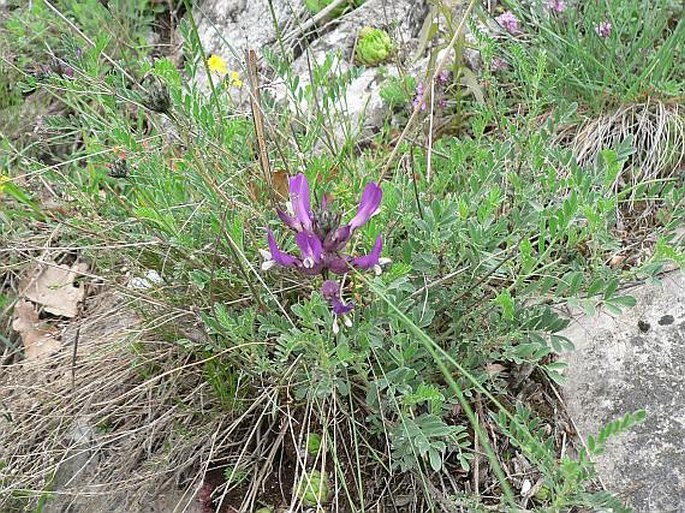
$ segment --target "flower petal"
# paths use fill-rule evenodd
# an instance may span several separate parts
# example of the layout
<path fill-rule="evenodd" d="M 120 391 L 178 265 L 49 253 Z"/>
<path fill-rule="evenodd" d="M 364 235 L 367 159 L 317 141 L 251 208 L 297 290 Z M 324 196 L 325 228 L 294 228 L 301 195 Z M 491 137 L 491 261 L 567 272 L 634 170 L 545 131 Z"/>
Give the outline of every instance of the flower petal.
<path fill-rule="evenodd" d="M 339 297 L 340 293 L 340 285 L 336 282 L 332 280 L 325 280 L 321 287 L 321 292 L 324 298 L 328 300 Z"/>
<path fill-rule="evenodd" d="M 347 273 L 350 269 L 348 262 L 348 258 L 334 254 L 326 254 L 324 257 L 324 263 L 327 268 L 333 273 L 341 275 Z"/>
<path fill-rule="evenodd" d="M 347 243 L 352 235 L 352 230 L 349 224 L 336 229 L 332 232 L 328 233 L 323 243 L 324 249 L 329 252 L 333 252 L 341 250 Z"/>
<path fill-rule="evenodd" d="M 282 266 L 287 267 L 297 267 L 301 264 L 299 260 L 291 255 L 281 252 L 277 244 L 274 236 L 272 230 L 268 230 L 268 242 L 269 248 L 273 261 Z"/>
<path fill-rule="evenodd" d="M 370 182 L 366 187 L 363 193 L 357 213 L 349 224 L 350 228 L 353 230 L 362 226 L 374 215 L 378 212 L 382 197 L 382 190 L 376 183 Z"/>
<path fill-rule="evenodd" d="M 333 313 L 338 316 L 345 315 L 354 309 L 354 303 L 351 302 L 346 304 L 342 301 L 340 293 L 340 285 L 336 282 L 332 280 L 326 280 L 321 287 L 321 292 L 324 298 L 330 303 Z"/>
<path fill-rule="evenodd" d="M 371 253 L 365 256 L 357 257 L 352 259 L 352 265 L 356 268 L 362 270 L 366 270 L 374 268 L 377 265 L 379 265 L 379 260 L 382 248 L 382 238 L 380 234 L 376 241 L 373 249 Z"/>
<path fill-rule="evenodd" d="M 294 216 L 302 230 L 312 231 L 312 224 L 310 208 L 310 194 L 308 181 L 303 173 L 300 173 L 294 177 L 289 179 L 290 197 L 293 208 Z"/>
<path fill-rule="evenodd" d="M 331 301 L 331 305 L 333 313 L 339 316 L 345 315 L 354 309 L 354 303 L 351 302 L 346 304 L 339 299 L 334 299 Z"/>
<path fill-rule="evenodd" d="M 295 217 L 288 215 L 285 211 L 278 210 L 277 213 L 282 222 L 289 228 L 297 232 L 301 230 L 301 225 Z"/>
<path fill-rule="evenodd" d="M 310 269 L 321 262 L 322 250 L 322 246 L 321 242 L 317 236 L 313 234 L 304 232 L 299 232 L 296 236 L 296 242 L 301 252 L 302 261 L 305 268 Z"/>

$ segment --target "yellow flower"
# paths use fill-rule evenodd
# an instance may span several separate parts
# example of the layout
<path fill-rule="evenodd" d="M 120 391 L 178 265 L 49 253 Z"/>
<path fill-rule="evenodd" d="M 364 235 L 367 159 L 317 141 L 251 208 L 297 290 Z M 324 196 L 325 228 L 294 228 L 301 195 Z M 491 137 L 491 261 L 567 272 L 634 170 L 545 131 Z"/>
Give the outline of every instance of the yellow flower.
<path fill-rule="evenodd" d="M 210 71 L 222 75 L 228 74 L 228 69 L 226 61 L 220 56 L 213 54 L 207 60 L 207 65 Z"/>
<path fill-rule="evenodd" d="M 237 71 L 233 71 L 230 75 L 230 84 L 234 87 L 238 88 L 238 89 L 242 88 L 243 84 L 243 81 L 241 80 L 239 75 Z"/>

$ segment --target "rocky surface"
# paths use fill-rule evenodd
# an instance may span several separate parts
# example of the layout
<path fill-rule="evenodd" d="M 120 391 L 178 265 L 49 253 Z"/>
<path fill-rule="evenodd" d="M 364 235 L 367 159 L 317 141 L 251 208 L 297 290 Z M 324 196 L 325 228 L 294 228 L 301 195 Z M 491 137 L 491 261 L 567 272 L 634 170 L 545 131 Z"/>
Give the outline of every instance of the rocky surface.
<path fill-rule="evenodd" d="M 407 58 L 417 47 L 419 34 L 430 9 L 426 0 L 367 0 L 359 7 L 338 18 L 317 20 L 299 1 L 277 0 L 272 1 L 273 10 L 268 9 L 269 2 L 246 2 L 242 0 L 205 0 L 194 13 L 198 22 L 198 32 L 206 54 L 216 53 L 228 59 L 231 69 L 243 70 L 245 48 L 255 49 L 261 57 L 270 49 L 280 55 L 283 49 L 293 61 L 292 73 L 300 78 L 300 88 L 304 88 L 308 82 L 311 63 L 322 63 L 327 55 L 336 55 L 336 61 L 333 67 L 338 76 L 353 68 L 353 54 L 359 30 L 368 25 L 383 27 L 390 33 L 396 45 L 395 58 L 382 66 L 384 76 L 400 74 L 396 62 L 400 61 L 414 73 L 418 67 Z M 340 106 L 343 115 L 354 133 L 372 131 L 381 125 L 385 112 L 379 95 L 381 67 L 368 67 L 353 79 Z M 278 85 L 277 77 L 272 77 L 277 84 L 269 89 L 277 100 L 283 102 L 288 100 L 288 92 L 283 85 Z M 202 84 L 207 78 L 201 75 L 197 78 Z M 270 74 L 264 64 L 261 71 Z M 243 103 L 248 96 L 243 92 Z"/>
<path fill-rule="evenodd" d="M 673 513 L 685 511 L 685 382 L 685 274 L 677 272 L 664 275 L 661 285 L 640 287 L 629 291 L 638 301 L 637 306 L 619 316 L 604 314 L 591 318 L 583 318 L 571 325 L 565 334 L 575 343 L 577 351 L 566 356 L 568 381 L 565 391 L 568 408 L 583 436 L 597 433 L 604 425 L 628 412 L 643 409 L 647 411 L 647 419 L 643 424 L 610 441 L 606 451 L 597 461 L 598 472 L 609 490 L 617 493 L 638 512 Z"/>

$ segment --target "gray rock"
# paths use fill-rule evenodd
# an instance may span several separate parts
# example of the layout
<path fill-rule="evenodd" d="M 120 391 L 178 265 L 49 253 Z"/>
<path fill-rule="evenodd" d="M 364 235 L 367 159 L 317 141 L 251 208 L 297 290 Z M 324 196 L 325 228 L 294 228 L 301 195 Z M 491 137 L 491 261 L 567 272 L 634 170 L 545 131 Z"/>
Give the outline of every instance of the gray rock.
<path fill-rule="evenodd" d="M 193 14 L 197 24 L 198 34 L 206 54 L 219 54 L 227 60 L 232 70 L 244 70 L 244 54 L 246 49 L 251 48 L 261 52 L 264 48 L 272 45 L 277 39 L 276 27 L 287 31 L 305 10 L 300 0 L 273 0 L 269 2 L 265 0 L 252 1 L 246 0 L 205 0 L 193 9 Z M 196 79 L 203 85 L 206 81 L 204 70 L 200 69 L 200 74 Z M 273 13 L 269 7 L 270 3 L 273 7 Z"/>
<path fill-rule="evenodd" d="M 353 52 L 359 30 L 365 25 L 382 26 L 391 33 L 394 41 L 398 42 L 398 55 L 404 60 L 416 49 L 417 37 L 428 10 L 426 0 L 367 0 L 359 7 L 336 19 L 312 25 L 312 16 L 300 1 L 273 0 L 273 13 L 269 10 L 267 1 L 249 2 L 242 0 L 206 0 L 194 12 L 198 25 L 198 32 L 206 53 L 220 54 L 229 61 L 231 69 L 243 70 L 245 48 L 254 48 L 260 55 L 269 47 L 280 54 L 282 42 L 286 51 L 296 57 L 292 66 L 293 73 L 300 77 L 300 86 L 304 87 L 308 82 L 310 62 L 322 62 L 327 54 L 338 55 L 336 70 L 340 75 L 353 67 Z M 352 81 L 342 102 L 344 115 L 353 131 L 358 128 L 371 130 L 381 125 L 385 114 L 384 106 L 379 95 L 380 87 L 379 68 L 366 68 Z M 286 102 L 287 94 L 283 86 L 278 84 L 269 88 L 277 101 Z M 399 74 L 394 65 L 387 65 L 385 72 L 386 76 Z M 243 93 L 237 101 L 247 108 L 247 95 Z M 206 81 L 206 77 L 201 70 L 197 79 L 202 86 Z M 342 139 L 342 130 L 337 130 L 336 139 Z M 273 21 L 277 21 L 278 33 Z"/>
<path fill-rule="evenodd" d="M 566 356 L 568 367 L 565 394 L 569 410 L 583 436 L 597 433 L 605 424 L 628 413 L 643 408 L 648 414 L 643 424 L 610 441 L 606 451 L 597 461 L 598 472 L 609 489 L 625 498 L 637 512 L 685 512 L 685 378 L 685 274 L 677 272 L 666 275 L 659 286 L 642 286 L 629 292 L 638 299 L 638 305 L 620 316 L 601 314 L 593 318 L 581 318 L 579 322 L 572 324 L 565 334 L 576 344 L 577 351 Z"/>
<path fill-rule="evenodd" d="M 426 3 L 422 0 L 398 0 L 391 2 L 380 0 L 367 0 L 364 4 L 342 17 L 334 28 L 310 43 L 307 49 L 293 64 L 293 71 L 307 83 L 309 62 L 322 62 L 329 53 L 336 53 L 339 57 L 338 73 L 344 73 L 354 66 L 354 48 L 360 28 L 369 25 L 385 27 L 397 45 L 397 52 L 400 59 L 405 58 L 416 49 L 417 37 L 428 11 Z M 375 129 L 381 126 L 387 110 L 380 97 L 381 82 L 378 67 L 367 67 L 350 83 L 342 103 L 354 135 L 358 132 L 366 136 Z M 399 76 L 399 70 L 395 64 L 383 65 L 385 76 Z M 340 141 L 342 134 L 339 130 L 335 137 Z"/>

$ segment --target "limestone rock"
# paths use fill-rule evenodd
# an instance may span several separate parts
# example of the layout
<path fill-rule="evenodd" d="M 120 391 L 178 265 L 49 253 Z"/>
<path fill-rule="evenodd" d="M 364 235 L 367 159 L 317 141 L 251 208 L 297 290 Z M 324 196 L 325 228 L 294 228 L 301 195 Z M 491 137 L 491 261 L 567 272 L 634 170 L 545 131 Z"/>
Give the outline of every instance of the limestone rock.
<path fill-rule="evenodd" d="M 387 29 L 397 46 L 396 51 L 402 60 L 415 50 L 418 35 L 428 10 L 426 0 L 367 0 L 359 7 L 335 19 L 314 24 L 311 15 L 301 2 L 288 0 L 272 0 L 273 12 L 268 9 L 269 2 L 248 2 L 244 0 L 205 0 L 195 11 L 200 38 L 207 54 L 216 53 L 228 59 L 230 69 L 243 69 L 245 48 L 253 48 L 263 55 L 265 50 L 270 48 L 279 53 L 283 41 L 285 50 L 294 58 L 292 68 L 302 87 L 308 82 L 310 62 L 322 62 L 328 54 L 337 54 L 336 72 L 343 73 L 353 67 L 353 54 L 358 32 L 365 25 L 381 26 Z M 378 69 L 370 67 L 362 70 L 349 86 L 343 105 L 352 127 L 378 127 L 383 122 L 384 108 L 379 95 L 380 85 Z M 276 85 L 270 89 L 277 101 L 284 102 L 287 96 L 283 86 Z M 385 66 L 386 75 L 395 75 L 399 72 L 393 64 Z M 201 75 L 196 77 L 202 85 L 207 78 Z M 274 20 L 282 40 L 278 41 Z"/>
<path fill-rule="evenodd" d="M 565 396 L 569 410 L 583 436 L 594 435 L 607 423 L 635 410 L 644 409 L 647 413 L 646 421 L 629 432 L 609 441 L 606 452 L 597 460 L 598 470 L 609 490 L 627 499 L 636 512 L 685 512 L 685 360 L 685 273 L 676 272 L 665 275 L 660 286 L 643 286 L 629 291 L 638 301 L 637 306 L 619 316 L 601 314 L 593 318 L 582 318 L 563 333 L 575 343 L 577 350 L 565 357 L 568 364 Z"/>

